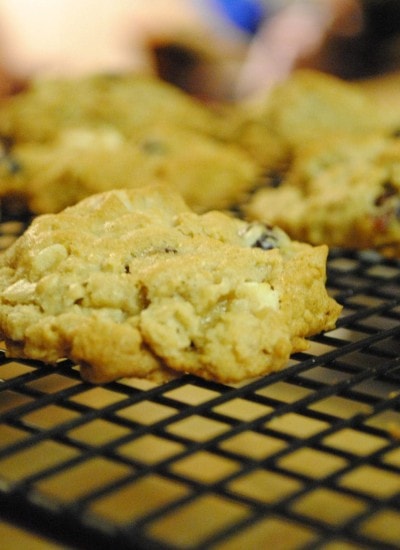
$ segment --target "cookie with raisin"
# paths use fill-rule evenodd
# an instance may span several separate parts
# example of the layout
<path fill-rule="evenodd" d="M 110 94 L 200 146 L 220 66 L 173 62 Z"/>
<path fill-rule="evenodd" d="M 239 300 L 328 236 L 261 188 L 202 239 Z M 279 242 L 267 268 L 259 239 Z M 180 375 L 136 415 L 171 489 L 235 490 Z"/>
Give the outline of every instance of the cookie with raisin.
<path fill-rule="evenodd" d="M 257 192 L 242 208 L 246 218 L 280 225 L 292 238 L 306 241 L 315 245 L 325 243 L 332 247 L 364 249 L 373 248 L 387 255 L 400 256 L 400 138 L 371 132 L 363 136 L 340 136 L 299 148 L 288 173 L 277 187 L 267 186 Z"/>
<path fill-rule="evenodd" d="M 281 369 L 287 364 L 290 354 L 307 348 L 307 336 L 333 328 L 342 308 L 328 294 L 326 287 L 326 246 L 315 247 L 290 240 L 283 231 L 257 223 L 246 223 L 216 210 L 196 215 L 178 194 L 162 184 L 135 189 L 121 189 L 94 195 L 59 213 L 39 216 L 19 239 L 0 256 L 0 335 L 5 340 L 9 356 L 31 358 L 53 364 L 65 357 L 80 365 L 82 376 L 91 382 L 102 383 L 122 377 L 141 377 L 162 379 L 187 373 L 222 382 L 237 382 Z"/>
<path fill-rule="evenodd" d="M 236 146 L 187 129 L 170 126 L 155 125 L 143 129 L 135 138 L 128 139 L 118 129 L 110 127 L 94 128 L 84 127 L 62 131 L 53 141 L 44 143 L 7 143 L 7 148 L 0 160 L 0 194 L 4 210 L 12 211 L 15 206 L 15 197 L 18 195 L 26 210 L 38 214 L 57 212 L 78 202 L 89 195 L 119 188 L 134 188 L 153 183 L 165 183 L 179 191 L 191 207 L 199 212 L 211 209 L 227 209 L 234 203 L 240 202 L 261 177 L 261 168 L 245 151 Z"/>

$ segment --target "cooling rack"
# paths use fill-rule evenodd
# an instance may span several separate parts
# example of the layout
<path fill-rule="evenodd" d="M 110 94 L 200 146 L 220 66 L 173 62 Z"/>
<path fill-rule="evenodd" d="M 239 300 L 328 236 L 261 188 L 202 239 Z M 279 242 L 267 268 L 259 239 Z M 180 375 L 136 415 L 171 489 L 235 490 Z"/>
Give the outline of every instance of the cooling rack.
<path fill-rule="evenodd" d="M 398 549 L 400 545 L 400 261 L 385 259 L 374 252 L 331 251 L 328 266 L 328 291 L 345 307 L 335 330 L 314 337 L 307 352 L 295 354 L 285 370 L 244 384 L 228 386 L 186 376 L 160 386 L 134 379 L 126 379 L 103 386 L 92 386 L 82 381 L 75 365 L 66 361 L 53 368 L 34 361 L 10 360 L 0 351 L 0 527 L 11 524 L 65 548 L 174 549 L 344 549 Z M 25 227 L 21 221 L 6 221 L 0 225 L 0 248 L 6 248 Z"/>

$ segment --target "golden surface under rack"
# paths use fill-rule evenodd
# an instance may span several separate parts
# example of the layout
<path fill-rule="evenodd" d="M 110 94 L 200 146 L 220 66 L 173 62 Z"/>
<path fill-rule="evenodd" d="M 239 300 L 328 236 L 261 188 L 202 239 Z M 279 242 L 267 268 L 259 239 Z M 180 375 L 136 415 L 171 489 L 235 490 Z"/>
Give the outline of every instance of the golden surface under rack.
<path fill-rule="evenodd" d="M 62 361 L 57 369 L 35 362 L 8 359 L 0 352 L 0 534 L 4 542 L 29 538 L 29 548 L 55 547 L 141 549 L 311 549 L 399 549 L 400 538 L 400 261 L 384 259 L 375 253 L 332 250 L 328 266 L 328 289 L 345 308 L 335 330 L 313 338 L 309 351 L 293 356 L 286 370 L 237 386 L 220 385 L 188 375 L 160 386 L 132 378 L 96 388 L 82 381 L 75 366 Z M 0 248 L 6 248 L 24 228 L 24 223 L 10 221 L 0 224 Z"/>

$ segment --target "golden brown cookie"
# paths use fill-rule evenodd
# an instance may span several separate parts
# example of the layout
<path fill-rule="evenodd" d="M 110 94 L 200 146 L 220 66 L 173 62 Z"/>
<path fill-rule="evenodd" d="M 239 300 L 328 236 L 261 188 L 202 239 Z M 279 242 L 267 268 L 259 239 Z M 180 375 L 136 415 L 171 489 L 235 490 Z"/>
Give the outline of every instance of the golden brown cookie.
<path fill-rule="evenodd" d="M 109 75 L 98 74 L 76 78 L 36 78 L 27 89 L 15 95 L 5 99 L 0 104 L 0 134 L 8 137 L 17 142 L 47 142 L 57 137 L 60 131 L 83 127 L 111 126 L 127 137 L 132 137 L 145 126 L 156 122 L 164 124 L 172 123 L 182 127 L 210 134 L 216 131 L 218 119 L 213 111 L 175 87 L 154 77 L 133 74 Z"/>
<path fill-rule="evenodd" d="M 385 127 L 386 121 L 381 112 L 375 108 L 374 102 L 357 86 L 331 75 L 308 69 L 302 69 L 295 72 L 284 81 L 278 84 L 270 91 L 253 102 L 248 104 L 247 109 L 249 118 L 261 121 L 273 131 L 277 137 L 285 142 L 291 147 L 303 146 L 305 142 L 310 141 L 333 134 L 361 134 L 372 131 L 380 130 Z"/>
<path fill-rule="evenodd" d="M 376 248 L 389 255 L 400 255 L 400 138 L 371 133 L 364 136 L 340 136 L 313 143 L 298 149 L 289 172 L 276 187 L 266 187 L 255 193 L 243 208 L 246 218 L 280 225 L 292 238 L 306 241 L 315 245 L 323 243 L 333 246 L 365 249 Z"/>
<path fill-rule="evenodd" d="M 225 382 L 235 382 L 267 373 L 284 367 L 291 353 L 307 348 L 307 336 L 332 328 L 342 308 L 327 294 L 325 284 L 326 246 L 316 247 L 291 241 L 282 231 L 238 220 L 216 211 L 198 215 L 189 209 L 179 195 L 164 186 L 151 186 L 146 188 L 114 191 L 92 196 L 58 214 L 39 216 L 26 231 L 0 258 L 0 335 L 6 342 L 9 355 L 37 359 L 50 363 L 66 357 L 79 364 L 84 378 L 98 384 L 126 376 L 162 378 L 171 373 L 188 373 Z"/>
<path fill-rule="evenodd" d="M 20 143 L 4 145 L 7 149 L 0 160 L 0 195 L 3 199 L 3 208 L 12 211 L 17 195 L 31 212 L 37 214 L 57 212 L 92 194 L 119 188 L 134 188 L 153 183 L 166 183 L 179 191 L 191 207 L 200 212 L 209 209 L 227 209 L 231 204 L 242 201 L 248 190 L 253 188 L 260 177 L 261 168 L 246 152 L 233 144 L 225 143 L 210 136 L 175 126 L 154 125 L 146 127 L 133 138 L 127 139 L 116 127 L 87 127 L 65 130 L 49 143 Z"/>

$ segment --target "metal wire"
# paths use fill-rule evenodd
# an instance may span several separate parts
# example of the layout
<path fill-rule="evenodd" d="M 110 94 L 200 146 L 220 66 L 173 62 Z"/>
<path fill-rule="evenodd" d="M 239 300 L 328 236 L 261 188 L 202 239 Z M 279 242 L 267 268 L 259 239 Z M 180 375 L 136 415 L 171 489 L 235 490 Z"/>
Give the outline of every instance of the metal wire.
<path fill-rule="evenodd" d="M 328 264 L 328 289 L 345 308 L 335 330 L 313 337 L 308 351 L 294 355 L 286 369 L 244 384 L 227 386 L 187 375 L 161 386 L 133 379 L 95 387 L 82 381 L 75 366 L 68 361 L 60 362 L 56 369 L 34 361 L 12 360 L 0 353 L 0 517 L 75 548 L 107 548 L 113 544 L 122 549 L 193 549 L 282 548 L 286 550 L 350 546 L 368 549 L 399 549 L 400 533 L 400 263 L 371 252 L 332 250 Z M 24 228 L 22 221 L 0 223 L 0 247 L 7 247 Z"/>

